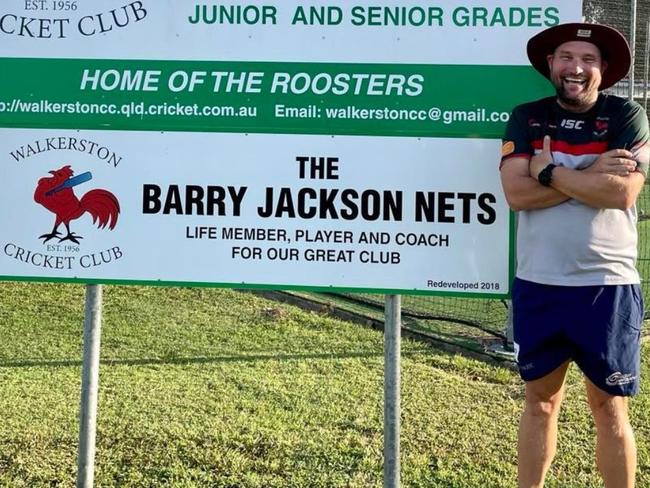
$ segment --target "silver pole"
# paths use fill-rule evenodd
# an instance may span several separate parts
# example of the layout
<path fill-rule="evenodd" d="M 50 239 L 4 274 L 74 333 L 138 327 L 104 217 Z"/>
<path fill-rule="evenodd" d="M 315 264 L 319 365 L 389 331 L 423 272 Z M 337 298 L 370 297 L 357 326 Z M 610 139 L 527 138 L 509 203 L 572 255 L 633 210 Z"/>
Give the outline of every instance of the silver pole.
<path fill-rule="evenodd" d="M 636 28 L 637 8 L 637 4 L 636 0 L 631 0 L 631 14 L 630 37 L 630 45 L 632 57 L 631 62 L 631 68 L 628 79 L 629 79 L 629 92 L 628 96 L 629 100 L 634 100 L 635 71 L 636 45 Z"/>
<path fill-rule="evenodd" d="M 86 291 L 84 329 L 84 345 L 80 413 L 80 426 L 77 488 L 92 488 L 94 483 L 94 468 L 96 433 L 97 407 L 101 330 L 102 285 L 86 285 Z"/>
<path fill-rule="evenodd" d="M 384 353 L 384 488 L 399 488 L 400 484 L 400 361 L 401 339 L 401 297 L 397 295 L 386 295 L 385 306 Z"/>
<path fill-rule="evenodd" d="M 513 319 L 513 309 L 512 300 L 508 300 L 507 303 L 508 304 L 507 315 L 505 331 L 506 341 L 508 346 L 511 348 L 514 342 Z"/>
<path fill-rule="evenodd" d="M 650 19 L 646 27 L 645 36 L 645 59 L 643 73 L 643 108 L 648 110 L 648 88 L 650 88 L 650 81 L 648 78 L 649 73 L 648 64 L 650 64 Z"/>

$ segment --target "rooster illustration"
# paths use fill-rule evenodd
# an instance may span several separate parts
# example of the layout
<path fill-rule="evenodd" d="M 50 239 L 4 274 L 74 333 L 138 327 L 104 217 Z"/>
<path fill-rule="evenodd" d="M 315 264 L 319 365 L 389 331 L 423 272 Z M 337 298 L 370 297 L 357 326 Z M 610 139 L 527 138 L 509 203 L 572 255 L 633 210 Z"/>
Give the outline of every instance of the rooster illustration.
<path fill-rule="evenodd" d="M 111 230 L 116 226 L 120 208 L 118 200 L 111 192 L 101 189 L 95 189 L 87 192 L 79 200 L 71 188 L 92 179 L 92 174 L 88 172 L 73 177 L 74 171 L 67 165 L 57 170 L 49 171 L 52 176 L 39 179 L 34 195 L 34 200 L 56 215 L 56 219 L 51 233 L 38 236 L 46 242 L 56 237 L 62 242 L 68 240 L 78 244 L 82 237 L 71 232 L 69 224 L 73 220 L 80 218 L 87 211 L 93 218 L 93 223 L 97 223 L 99 228 L 104 228 L 108 225 Z M 58 228 L 62 222 L 67 230 L 67 235 L 62 238 Z"/>

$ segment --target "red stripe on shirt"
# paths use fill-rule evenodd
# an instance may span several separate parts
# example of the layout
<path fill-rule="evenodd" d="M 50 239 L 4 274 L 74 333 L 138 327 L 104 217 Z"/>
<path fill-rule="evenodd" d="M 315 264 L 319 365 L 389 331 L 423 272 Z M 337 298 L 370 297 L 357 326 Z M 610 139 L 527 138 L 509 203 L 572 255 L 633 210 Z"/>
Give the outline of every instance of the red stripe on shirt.
<path fill-rule="evenodd" d="M 561 152 L 567 154 L 574 155 L 597 154 L 601 154 L 607 151 L 608 147 L 608 141 L 593 142 L 582 144 L 570 144 L 564 141 L 551 141 L 551 151 Z M 543 139 L 532 141 L 532 147 L 536 150 L 541 150 L 543 146 Z"/>

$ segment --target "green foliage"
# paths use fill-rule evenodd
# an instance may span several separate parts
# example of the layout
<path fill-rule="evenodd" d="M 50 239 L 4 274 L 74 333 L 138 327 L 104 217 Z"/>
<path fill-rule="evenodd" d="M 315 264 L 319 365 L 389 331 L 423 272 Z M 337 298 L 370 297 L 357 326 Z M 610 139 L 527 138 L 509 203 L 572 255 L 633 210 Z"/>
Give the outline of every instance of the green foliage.
<path fill-rule="evenodd" d="M 366 488 L 382 486 L 383 344 L 380 332 L 229 290 L 126 287 L 105 287 L 96 466 L 96 487 L 353 487 Z M 0 488 L 74 487 L 76 472 L 84 287 L 70 285 L 0 283 Z M 457 355 L 445 354 L 425 344 L 404 340 L 402 367 L 402 487 L 515 487 L 516 430 L 524 389 L 513 371 Z M 559 450 L 547 487 L 578 488 L 601 486 L 594 463 L 594 432 L 578 372 L 573 368 L 561 420 Z M 650 348 L 644 347 L 644 392 L 631 403 L 639 447 L 639 486 L 650 486 L 650 394 L 646 391 L 650 372 Z"/>

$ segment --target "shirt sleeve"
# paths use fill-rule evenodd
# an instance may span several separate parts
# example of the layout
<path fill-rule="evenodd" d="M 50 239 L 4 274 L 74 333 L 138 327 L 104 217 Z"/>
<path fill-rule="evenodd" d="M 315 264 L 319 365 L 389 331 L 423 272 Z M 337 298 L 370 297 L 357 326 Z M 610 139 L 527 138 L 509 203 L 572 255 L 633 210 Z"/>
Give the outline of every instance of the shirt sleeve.
<path fill-rule="evenodd" d="M 527 121 L 521 106 L 514 109 L 507 125 L 505 134 L 502 140 L 501 160 L 500 169 L 507 160 L 514 157 L 523 157 L 529 159 L 533 153 L 533 150 L 529 134 Z"/>
<path fill-rule="evenodd" d="M 620 129 L 616 132 L 616 136 L 610 141 L 609 149 L 626 149 L 630 151 L 634 154 L 637 165 L 637 170 L 647 176 L 650 163 L 650 132 L 647 115 L 641 106 L 637 103 L 628 102 L 625 106 L 626 110 L 622 110 L 622 116 L 620 120 Z"/>

